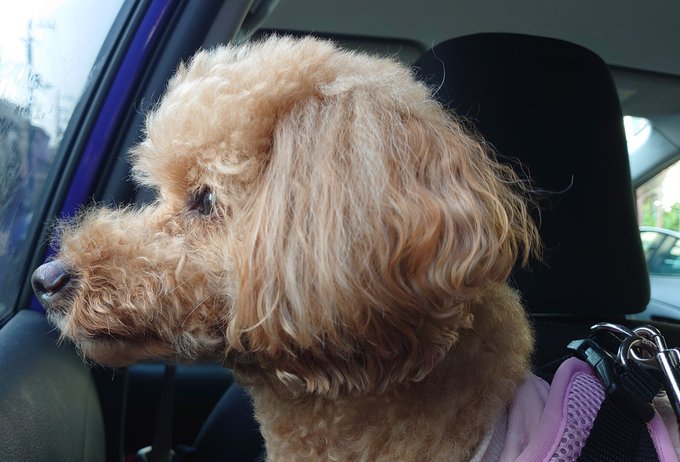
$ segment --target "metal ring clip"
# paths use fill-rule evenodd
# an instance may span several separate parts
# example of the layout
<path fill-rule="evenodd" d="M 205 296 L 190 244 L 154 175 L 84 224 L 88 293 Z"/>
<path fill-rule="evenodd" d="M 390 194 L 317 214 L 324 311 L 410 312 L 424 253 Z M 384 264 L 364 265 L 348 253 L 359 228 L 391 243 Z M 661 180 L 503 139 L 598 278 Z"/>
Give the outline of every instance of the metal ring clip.
<path fill-rule="evenodd" d="M 655 343 L 645 338 L 635 335 L 634 336 L 625 338 L 619 346 L 617 357 L 617 361 L 623 366 L 627 366 L 627 361 L 629 358 L 634 360 L 639 363 L 646 365 L 658 366 L 658 362 L 656 356 L 659 351 Z"/>

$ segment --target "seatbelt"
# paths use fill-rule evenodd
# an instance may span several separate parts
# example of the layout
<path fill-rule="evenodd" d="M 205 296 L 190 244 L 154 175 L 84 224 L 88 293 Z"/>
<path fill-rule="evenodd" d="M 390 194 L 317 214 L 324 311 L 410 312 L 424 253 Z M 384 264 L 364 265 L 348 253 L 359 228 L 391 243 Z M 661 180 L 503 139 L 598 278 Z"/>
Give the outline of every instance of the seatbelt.
<path fill-rule="evenodd" d="M 166 364 L 164 370 L 161 386 L 161 394 L 159 403 L 159 407 L 155 422 L 152 446 L 141 449 L 137 452 L 137 462 L 172 462 L 174 455 L 171 442 L 172 438 L 174 403 L 174 380 L 176 372 L 176 365 Z"/>

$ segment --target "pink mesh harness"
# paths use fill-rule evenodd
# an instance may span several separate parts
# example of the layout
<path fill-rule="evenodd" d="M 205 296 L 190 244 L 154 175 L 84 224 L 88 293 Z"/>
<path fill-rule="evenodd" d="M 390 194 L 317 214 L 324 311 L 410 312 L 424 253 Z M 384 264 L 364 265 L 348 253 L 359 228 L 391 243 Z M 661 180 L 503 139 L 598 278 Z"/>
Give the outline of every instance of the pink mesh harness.
<path fill-rule="evenodd" d="M 551 385 L 531 374 L 517 391 L 513 403 L 498 417 L 472 459 L 473 462 L 575 462 L 584 446 L 598 411 L 605 397 L 604 387 L 588 364 L 576 358 L 571 358 L 564 362 L 557 371 Z M 673 412 L 665 396 L 654 400 L 656 415 L 647 425 L 660 462 L 679 462 L 680 436 Z"/>

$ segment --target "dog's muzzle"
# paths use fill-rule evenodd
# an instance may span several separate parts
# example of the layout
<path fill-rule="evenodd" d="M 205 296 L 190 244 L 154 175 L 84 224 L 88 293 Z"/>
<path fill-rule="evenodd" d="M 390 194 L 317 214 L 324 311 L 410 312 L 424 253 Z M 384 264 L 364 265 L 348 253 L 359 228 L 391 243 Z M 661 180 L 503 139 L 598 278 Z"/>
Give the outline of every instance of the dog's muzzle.
<path fill-rule="evenodd" d="M 31 279 L 33 290 L 41 304 L 46 308 L 53 308 L 57 307 L 59 302 L 66 296 L 67 288 L 72 280 L 72 276 L 65 267 L 60 260 L 53 260 L 42 265 L 35 270 Z"/>

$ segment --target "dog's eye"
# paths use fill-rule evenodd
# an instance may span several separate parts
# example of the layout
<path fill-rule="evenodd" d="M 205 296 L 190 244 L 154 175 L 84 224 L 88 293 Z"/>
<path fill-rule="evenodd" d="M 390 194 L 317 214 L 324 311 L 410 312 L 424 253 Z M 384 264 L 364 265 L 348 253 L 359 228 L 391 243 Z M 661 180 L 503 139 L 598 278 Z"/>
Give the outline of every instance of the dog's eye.
<path fill-rule="evenodd" d="M 212 192 L 209 187 L 203 187 L 194 198 L 192 203 L 190 209 L 204 215 L 208 215 L 212 212 L 214 201 L 214 196 Z"/>

